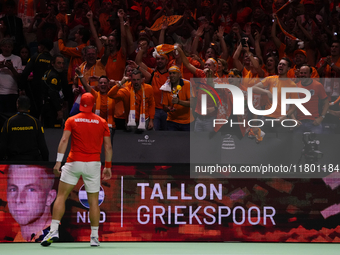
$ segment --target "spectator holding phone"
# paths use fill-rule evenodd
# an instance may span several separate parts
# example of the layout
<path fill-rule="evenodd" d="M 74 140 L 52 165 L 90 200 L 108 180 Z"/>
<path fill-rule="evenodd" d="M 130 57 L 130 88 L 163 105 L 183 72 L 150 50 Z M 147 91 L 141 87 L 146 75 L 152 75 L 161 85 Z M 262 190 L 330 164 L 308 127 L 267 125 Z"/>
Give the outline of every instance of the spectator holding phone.
<path fill-rule="evenodd" d="M 3 38 L 0 43 L 0 47 L 2 52 L 0 55 L 0 113 L 7 113 L 12 114 L 16 112 L 16 101 L 18 97 L 18 87 L 17 82 L 21 72 L 22 72 L 22 62 L 20 57 L 12 54 L 13 48 L 13 43 L 12 39 L 8 38 Z"/>

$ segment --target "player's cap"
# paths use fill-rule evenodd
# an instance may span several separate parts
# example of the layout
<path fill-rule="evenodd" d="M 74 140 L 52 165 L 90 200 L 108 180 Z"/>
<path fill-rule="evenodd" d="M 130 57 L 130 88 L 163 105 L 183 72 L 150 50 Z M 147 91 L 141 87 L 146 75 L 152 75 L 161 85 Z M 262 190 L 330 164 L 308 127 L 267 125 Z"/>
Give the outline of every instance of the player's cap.
<path fill-rule="evenodd" d="M 94 96 L 90 93 L 84 93 L 81 98 L 80 103 L 79 110 L 82 112 L 92 112 L 93 106 L 95 102 Z"/>

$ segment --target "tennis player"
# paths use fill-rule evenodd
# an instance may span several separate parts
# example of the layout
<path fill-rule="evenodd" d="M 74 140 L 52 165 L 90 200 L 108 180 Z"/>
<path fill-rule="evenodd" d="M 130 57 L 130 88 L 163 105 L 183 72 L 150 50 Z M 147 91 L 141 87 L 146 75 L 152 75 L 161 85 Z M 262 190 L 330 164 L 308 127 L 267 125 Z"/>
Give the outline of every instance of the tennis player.
<path fill-rule="evenodd" d="M 63 135 L 59 144 L 56 163 L 54 167 L 55 174 L 61 175 L 58 190 L 57 198 L 53 206 L 52 221 L 49 234 L 45 237 L 41 243 L 42 246 L 49 246 L 53 241 L 57 241 L 59 238 L 58 228 L 62 217 L 65 211 L 65 204 L 66 200 L 81 176 L 84 182 L 90 208 L 89 211 L 91 226 L 91 237 L 90 246 L 99 246 L 98 234 L 100 214 L 98 199 L 100 187 L 100 176 L 104 180 L 110 179 L 112 175 L 111 170 L 112 148 L 111 144 L 109 127 L 106 121 L 92 112 L 95 101 L 92 93 L 86 93 L 82 95 L 80 103 L 80 113 L 71 117 L 66 121 Z M 100 172 L 101 168 L 100 155 L 103 142 L 104 142 L 105 158 L 105 165 L 102 176 Z M 71 149 L 65 164 L 60 170 L 61 165 L 68 143 L 71 136 Z"/>

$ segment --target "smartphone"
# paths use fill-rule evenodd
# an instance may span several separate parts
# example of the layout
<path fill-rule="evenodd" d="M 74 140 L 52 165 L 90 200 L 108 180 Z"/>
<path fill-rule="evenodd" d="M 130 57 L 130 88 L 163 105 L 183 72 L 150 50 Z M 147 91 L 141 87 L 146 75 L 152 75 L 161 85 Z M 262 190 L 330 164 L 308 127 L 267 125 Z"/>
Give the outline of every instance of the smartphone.
<path fill-rule="evenodd" d="M 247 42 L 246 38 L 242 38 L 241 41 L 242 47 L 247 47 Z"/>
<path fill-rule="evenodd" d="M 12 61 L 10 60 L 6 60 L 6 63 L 10 63 Z"/>
<path fill-rule="evenodd" d="M 337 32 L 334 32 L 335 37 L 337 34 Z"/>

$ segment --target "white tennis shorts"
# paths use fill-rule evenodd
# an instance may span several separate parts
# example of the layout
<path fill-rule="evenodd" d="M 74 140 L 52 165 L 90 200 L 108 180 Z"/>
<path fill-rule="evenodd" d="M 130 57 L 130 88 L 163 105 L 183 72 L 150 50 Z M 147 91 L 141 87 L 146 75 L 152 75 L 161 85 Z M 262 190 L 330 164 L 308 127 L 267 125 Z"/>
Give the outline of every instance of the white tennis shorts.
<path fill-rule="evenodd" d="M 99 192 L 100 188 L 101 166 L 101 162 L 97 161 L 87 162 L 73 161 L 75 162 L 70 162 L 66 163 L 62 168 L 61 176 L 60 180 L 66 183 L 73 185 L 77 184 L 81 175 L 84 182 L 85 190 L 89 193 L 94 193 Z"/>

